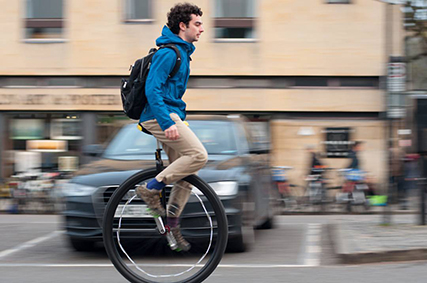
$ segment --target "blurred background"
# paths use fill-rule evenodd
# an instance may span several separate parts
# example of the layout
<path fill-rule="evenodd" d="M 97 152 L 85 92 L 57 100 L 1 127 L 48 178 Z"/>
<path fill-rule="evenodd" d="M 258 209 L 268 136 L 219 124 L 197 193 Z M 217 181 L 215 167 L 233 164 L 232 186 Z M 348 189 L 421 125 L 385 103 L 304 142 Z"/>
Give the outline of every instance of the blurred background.
<path fill-rule="evenodd" d="M 204 31 L 192 57 L 190 78 L 185 98 L 189 114 L 239 114 L 248 118 L 256 142 L 271 147 L 270 166 L 277 169 L 275 182 L 292 184 L 292 193 L 285 188 L 283 199 L 304 195 L 312 165 L 312 152 L 316 155 L 323 167 L 328 169 L 328 187 L 338 189 L 327 192 L 335 200 L 343 185 L 339 169 L 349 168 L 353 145 L 359 140 L 363 145 L 357 154 L 372 195 L 387 195 L 392 159 L 391 148 L 398 150 L 399 176 L 419 176 L 421 172 L 420 161 L 427 149 L 427 74 L 427 1 L 327 0 L 199 0 L 193 2 L 203 9 Z M 0 0 L 0 133 L 0 159 L 1 211 L 20 212 L 16 204 L 23 199 L 43 194 L 43 198 L 55 196 L 58 185 L 67 180 L 79 169 L 96 158 L 84 154 L 86 147 L 95 144 L 106 144 L 118 129 L 130 121 L 123 114 L 119 91 L 121 78 L 129 76 L 129 66 L 155 46 L 155 41 L 166 22 L 166 15 L 176 0 L 24 0 L 14 1 Z M 29 211 L 57 211 L 53 202 L 25 209 Z"/>

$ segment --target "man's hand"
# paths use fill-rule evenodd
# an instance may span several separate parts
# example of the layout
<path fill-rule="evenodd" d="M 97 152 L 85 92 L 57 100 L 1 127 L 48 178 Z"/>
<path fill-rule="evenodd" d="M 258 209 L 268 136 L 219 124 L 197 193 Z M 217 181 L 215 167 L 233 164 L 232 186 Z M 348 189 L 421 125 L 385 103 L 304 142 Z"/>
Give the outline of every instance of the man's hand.
<path fill-rule="evenodd" d="M 171 140 L 176 140 L 180 137 L 179 136 L 178 130 L 176 125 L 173 125 L 169 127 L 169 128 L 164 131 L 165 133 L 166 138 L 167 138 Z"/>

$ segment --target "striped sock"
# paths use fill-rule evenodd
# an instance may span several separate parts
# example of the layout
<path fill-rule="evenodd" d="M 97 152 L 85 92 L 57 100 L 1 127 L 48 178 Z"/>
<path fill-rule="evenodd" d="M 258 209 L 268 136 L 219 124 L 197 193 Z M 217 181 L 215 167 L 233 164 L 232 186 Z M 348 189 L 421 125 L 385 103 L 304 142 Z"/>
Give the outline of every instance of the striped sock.
<path fill-rule="evenodd" d="M 176 227 L 177 225 L 178 227 L 179 222 L 179 218 L 177 217 L 167 217 L 167 224 L 172 228 Z"/>

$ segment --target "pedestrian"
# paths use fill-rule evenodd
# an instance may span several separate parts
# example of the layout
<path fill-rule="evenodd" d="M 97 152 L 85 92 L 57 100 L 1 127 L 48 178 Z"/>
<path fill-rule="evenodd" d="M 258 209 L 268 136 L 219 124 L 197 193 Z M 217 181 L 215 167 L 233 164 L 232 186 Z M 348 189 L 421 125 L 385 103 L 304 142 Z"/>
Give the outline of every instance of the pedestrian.
<path fill-rule="evenodd" d="M 206 164 L 208 156 L 204 146 L 184 121 L 186 117 L 186 104 L 182 99 L 187 87 L 190 71 L 190 56 L 195 50 L 193 43 L 198 41 L 204 30 L 201 17 L 203 13 L 200 8 L 191 3 L 178 4 L 171 8 L 167 16 L 167 25 L 163 27 L 162 34 L 156 41 L 157 46 L 172 44 L 178 48 L 181 54 L 182 61 L 179 70 L 174 77 L 170 78 L 169 75 L 175 65 L 177 56 L 174 50 L 170 48 L 163 48 L 157 51 L 152 60 L 152 64 L 148 76 L 145 90 L 148 102 L 141 115 L 140 120 L 142 127 L 148 131 L 160 142 L 169 159 L 170 165 L 152 180 L 139 186 L 136 191 L 137 195 L 143 199 L 154 215 L 161 216 L 167 216 L 167 222 L 177 242 L 178 248 L 185 251 L 189 250 L 191 246 L 182 236 L 179 223 L 179 217 L 186 204 L 191 193 L 191 188 L 190 184 L 181 180 L 187 176 L 196 173 Z M 168 184 L 173 184 L 171 194 L 165 211 L 161 204 L 159 192 Z"/>
<path fill-rule="evenodd" d="M 360 162 L 359 157 L 361 150 L 362 152 L 362 147 L 363 143 L 360 141 L 356 141 L 352 146 L 352 148 L 350 152 L 349 153 L 348 158 L 352 159 L 351 160 L 350 163 L 347 168 L 355 170 L 360 170 Z"/>
<path fill-rule="evenodd" d="M 321 170 L 323 167 L 322 163 L 320 160 L 318 151 L 317 153 L 314 145 L 307 145 L 306 148 L 307 151 L 310 156 L 310 162 L 309 166 L 308 175 L 320 175 Z"/>

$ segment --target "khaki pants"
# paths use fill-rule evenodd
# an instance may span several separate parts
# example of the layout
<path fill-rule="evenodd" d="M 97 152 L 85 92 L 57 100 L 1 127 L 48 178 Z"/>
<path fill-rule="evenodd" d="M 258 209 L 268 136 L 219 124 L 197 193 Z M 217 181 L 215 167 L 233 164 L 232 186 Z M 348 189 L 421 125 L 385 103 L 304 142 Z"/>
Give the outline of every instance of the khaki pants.
<path fill-rule="evenodd" d="M 177 217 L 180 215 L 191 193 L 191 188 L 190 184 L 180 180 L 187 176 L 195 174 L 206 164 L 208 156 L 206 150 L 201 142 L 188 126 L 187 127 L 177 114 L 171 112 L 170 117 L 175 123 L 178 129 L 179 137 L 176 141 L 167 139 L 163 131 L 155 119 L 143 122 L 143 127 L 153 134 L 154 137 L 162 143 L 162 146 L 168 157 L 170 165 L 155 177 L 158 182 L 162 182 L 166 184 L 170 184 L 175 183 L 170 196 L 167 209 L 168 216 Z"/>

